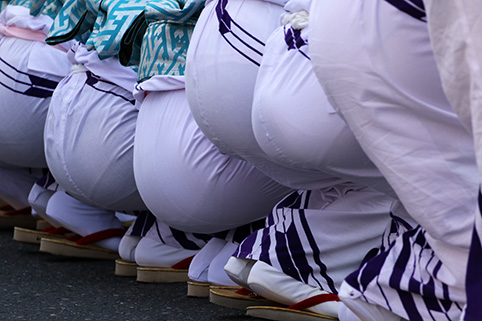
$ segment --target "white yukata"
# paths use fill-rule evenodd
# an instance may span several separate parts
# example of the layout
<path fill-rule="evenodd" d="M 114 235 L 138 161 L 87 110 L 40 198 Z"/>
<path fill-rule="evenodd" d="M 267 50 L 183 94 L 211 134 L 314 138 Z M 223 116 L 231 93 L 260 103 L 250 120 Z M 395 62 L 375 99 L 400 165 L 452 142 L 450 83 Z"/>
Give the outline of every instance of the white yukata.
<path fill-rule="evenodd" d="M 284 7 L 287 12 L 282 19 L 284 25 L 276 29 L 267 40 L 256 83 L 252 113 L 253 128 L 258 144 L 271 159 L 290 167 L 298 168 L 322 177 L 338 179 L 330 185 L 314 190 L 300 190 L 288 196 L 273 209 L 266 221 L 266 227 L 253 234 L 242 243 L 234 256 L 262 261 L 298 281 L 328 292 L 337 294 L 341 284 L 345 277 L 358 268 L 364 258 L 370 251 L 388 243 L 390 238 L 410 227 L 410 220 L 393 216 L 390 209 L 396 200 L 387 195 L 393 193 L 390 187 L 378 170 L 361 149 L 352 133 L 328 102 L 314 74 L 309 55 L 308 35 L 310 31 L 309 22 L 310 1 L 300 0 L 290 0 Z M 285 304 L 296 304 L 300 298 L 294 293 L 286 298 Z M 279 300 L 279 292 L 276 288 L 277 296 L 267 294 L 268 299 Z M 381 239 L 387 226 L 385 238 Z M 312 311 L 322 313 L 322 309 Z"/>
<path fill-rule="evenodd" d="M 214 233 L 212 238 L 194 258 L 189 268 L 190 280 L 226 285 L 236 285 L 224 274 L 223 267 L 240 242 L 256 228 L 249 223 L 265 217 L 273 205 L 291 190 L 277 184 L 246 162 L 221 153 L 202 133 L 191 115 L 186 97 L 184 80 L 185 57 L 194 25 L 205 1 L 186 1 L 181 4 L 170 1 L 153 1 L 146 6 L 145 17 L 149 24 L 143 39 L 138 76 L 139 82 L 134 92 L 140 109 L 136 131 L 134 149 L 134 173 L 141 196 L 158 220 L 178 229 L 198 233 Z"/>
<path fill-rule="evenodd" d="M 251 111 L 255 83 L 266 40 L 274 29 L 280 25 L 280 19 L 285 1 L 272 1 L 256 0 L 252 1 L 234 0 L 208 1 L 196 25 L 188 52 L 186 74 L 186 90 L 190 108 L 195 121 L 206 136 L 222 153 L 248 161 L 258 169 L 281 184 L 295 188 L 302 188 L 308 181 L 312 181 L 315 187 L 318 183 L 318 178 L 306 171 L 293 169 L 271 162 L 257 144 L 252 128 Z"/>
<path fill-rule="evenodd" d="M 482 120 L 480 92 L 482 81 L 480 53 L 482 49 L 481 45 L 482 27 L 480 15 L 482 8 L 482 3 L 478 1 L 438 1 L 424 0 L 429 28 L 430 35 L 436 61 L 439 68 L 443 87 L 448 99 L 464 125 L 474 137 L 475 149 L 480 177 L 482 175 Z M 471 321 L 479 320 L 482 315 L 482 307 L 479 303 L 482 292 L 482 279 L 480 274 L 482 251 L 481 241 L 482 237 L 482 216 L 478 213 L 476 217 L 475 230 L 473 236 L 469 258 L 466 284 L 467 304 L 464 320 Z M 479 194 L 479 213 L 481 211 L 481 195 Z"/>
<path fill-rule="evenodd" d="M 45 130 L 46 155 L 50 170 L 57 181 L 68 193 L 83 202 L 96 207 L 120 211 L 132 211 L 146 209 L 138 193 L 132 169 L 134 136 L 137 114 L 132 93 L 136 80 L 136 72 L 129 67 L 121 66 L 116 58 L 100 60 L 96 51 L 88 51 L 82 43 L 76 43 L 69 53 L 69 58 L 74 66 L 71 74 L 60 83 L 53 96 Z"/>
<path fill-rule="evenodd" d="M 44 13 L 34 17 L 30 13 L 28 1 L 10 1 L 10 4 L 0 13 L 0 89 L 2 98 L 0 104 L 0 170 L 2 179 L 0 185 L 0 197 L 17 209 L 28 207 L 27 197 L 35 181 L 43 175 L 43 169 L 47 167 L 44 154 L 43 129 L 48 108 L 52 94 L 59 81 L 68 73 L 70 66 L 66 54 L 68 44 L 63 47 L 52 47 L 45 44 L 45 38 L 53 19 Z"/>
<path fill-rule="evenodd" d="M 412 1 L 412 6 L 404 1 L 356 1 L 340 0 L 331 2 L 313 1 L 311 11 L 310 55 L 318 78 L 330 102 L 345 120 L 366 153 L 383 174 L 412 218 L 420 225 L 398 237 L 388 250 L 369 261 L 345 280 L 339 294 L 341 298 L 364 301 L 384 308 L 405 319 L 416 320 L 458 320 L 466 299 L 464 286 L 470 241 L 477 200 L 478 178 L 472 139 L 450 106 L 444 94 L 433 55 L 421 1 Z"/>
<path fill-rule="evenodd" d="M 59 85 L 54 94 L 47 119 L 44 136 L 47 162 L 52 174 L 63 190 L 56 192 L 51 198 L 47 207 L 48 220 L 56 225 L 61 225 L 83 236 L 106 230 L 122 228 L 122 223 L 116 215 L 115 211 L 133 213 L 146 208 L 137 191 L 132 170 L 132 162 L 134 134 L 137 115 L 132 94 L 136 79 L 136 73 L 132 68 L 122 66 L 116 58 L 112 55 L 101 60 L 97 50 L 88 51 L 83 43 L 77 42 L 69 52 L 69 58 L 73 65 L 71 73 Z M 65 3 L 58 15 L 46 41 L 51 44 L 61 43 L 77 37 L 88 35 L 98 15 L 98 1 L 74 1 Z M 96 245 L 117 251 L 121 238 L 117 236 L 102 241 Z"/>
<path fill-rule="evenodd" d="M 186 52 L 194 23 L 187 23 L 181 28 L 175 24 L 164 23 L 162 16 L 157 18 L 160 22 L 154 22 L 150 24 L 144 38 L 139 69 L 139 79 L 144 81 L 137 85 L 135 95 L 139 103 L 139 112 L 134 149 L 134 169 L 137 185 L 145 203 L 158 219 L 175 228 L 191 232 L 204 233 L 213 233 L 231 229 L 264 218 L 270 210 L 290 189 L 277 184 L 246 162 L 221 153 L 200 130 L 191 114 L 185 92 L 184 73 Z M 169 36 L 174 32 L 179 35 L 177 38 Z M 170 46 L 166 45 L 166 41 L 171 41 Z M 189 1 L 190 6 L 197 2 Z M 172 52 L 166 48 L 175 48 Z M 149 9 L 146 15 L 149 19 Z"/>

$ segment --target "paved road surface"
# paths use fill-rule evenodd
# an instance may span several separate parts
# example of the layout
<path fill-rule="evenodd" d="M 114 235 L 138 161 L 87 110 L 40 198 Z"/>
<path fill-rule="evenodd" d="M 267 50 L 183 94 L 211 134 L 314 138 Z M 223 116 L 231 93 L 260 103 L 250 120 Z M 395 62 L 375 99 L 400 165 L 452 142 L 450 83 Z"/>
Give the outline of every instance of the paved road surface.
<path fill-rule="evenodd" d="M 1 271 L 0 276 L 0 321 L 21 320 L 90 320 L 94 321 L 115 320 L 123 321 L 148 320 L 182 321 L 186 320 L 207 321 L 260 321 L 260 319 L 245 316 L 244 312 L 225 308 L 209 303 L 207 299 L 187 298 L 185 284 L 146 284 L 138 283 L 133 279 L 114 276 L 114 262 L 64 258 L 38 252 L 38 246 L 20 243 L 12 241 L 12 231 L 0 230 Z"/>

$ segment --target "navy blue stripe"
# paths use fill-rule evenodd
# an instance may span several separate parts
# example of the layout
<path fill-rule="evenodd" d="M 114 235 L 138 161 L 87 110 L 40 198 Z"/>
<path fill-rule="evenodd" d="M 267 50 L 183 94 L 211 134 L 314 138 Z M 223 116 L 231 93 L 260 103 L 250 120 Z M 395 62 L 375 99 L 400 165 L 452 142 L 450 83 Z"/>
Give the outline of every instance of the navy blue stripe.
<path fill-rule="evenodd" d="M 420 314 L 419 313 L 411 293 L 404 291 L 398 291 L 399 296 L 403 306 L 405 310 L 406 311 L 410 321 L 424 321 Z"/>
<path fill-rule="evenodd" d="M 391 212 L 390 211 L 390 216 L 393 220 L 402 225 L 406 228 L 404 229 L 410 230 L 414 228 L 407 222 L 403 219 L 397 216 L 396 216 Z"/>
<path fill-rule="evenodd" d="M 327 268 L 325 264 L 320 260 L 321 254 L 317 245 L 314 237 L 310 230 L 308 222 L 307 222 L 305 213 L 303 209 L 299 210 L 300 215 L 300 219 L 310 246 L 313 251 L 313 258 L 315 262 L 320 268 L 320 273 L 327 283 L 332 293 L 336 294 L 338 293 L 333 280 L 327 273 Z"/>
<path fill-rule="evenodd" d="M 0 71 L 9 78 L 19 83 L 27 85 L 34 85 L 43 87 L 54 90 L 58 84 L 58 82 L 36 76 L 20 70 L 16 68 L 12 65 L 5 61 L 4 59 L 0 58 L 0 61 L 15 71 L 15 72 L 28 76 L 31 82 L 32 83 L 28 83 L 17 80 L 10 76 L 5 72 L 1 69 Z"/>
<path fill-rule="evenodd" d="M 212 236 L 208 235 L 209 234 L 193 233 L 193 235 L 194 237 L 207 243 L 211 238 L 212 240 Z"/>
<path fill-rule="evenodd" d="M 401 11 L 411 16 L 416 19 L 421 21 L 425 21 L 426 15 L 424 10 L 417 9 L 417 8 L 403 0 L 384 0 L 386 1 L 397 8 Z M 421 1 L 416 1 L 419 2 Z"/>
<path fill-rule="evenodd" d="M 53 95 L 53 91 L 31 88 L 28 89 L 24 92 L 17 90 L 14 89 L 8 86 L 2 82 L 0 80 L 0 85 L 16 93 L 28 96 L 39 98 L 47 98 L 52 96 Z"/>
<path fill-rule="evenodd" d="M 254 233 L 247 237 L 238 247 L 236 251 L 233 255 L 233 256 L 237 256 L 241 253 L 252 253 L 254 249 L 253 249 L 256 239 L 257 233 Z"/>
<path fill-rule="evenodd" d="M 300 280 L 300 276 L 298 274 L 294 264 L 292 260 L 293 259 L 287 250 L 288 248 L 286 237 L 286 233 L 275 232 L 275 240 L 276 244 L 275 249 L 276 254 L 283 273 L 289 275 L 298 280 Z"/>
<path fill-rule="evenodd" d="M 166 244 L 163 238 L 162 237 L 161 233 L 160 233 L 157 219 L 156 218 L 155 223 L 156 231 L 158 236 L 160 240 L 163 244 Z"/>
<path fill-rule="evenodd" d="M 415 230 L 404 233 L 401 237 L 403 242 L 402 249 L 395 263 L 394 269 L 390 277 L 389 282 L 390 287 L 397 289 L 399 288 L 401 280 L 406 269 L 409 259 L 411 251 L 410 250 L 411 246 L 410 241 L 410 237 L 418 230 Z"/>
<path fill-rule="evenodd" d="M 482 316 L 482 304 L 480 304 L 480 299 L 482 296 L 482 275 L 481 271 L 482 263 L 482 248 L 480 239 L 477 232 L 474 228 L 469 256 L 466 281 L 467 303 L 466 312 L 467 320 L 476 320 Z M 480 201 L 480 193 L 479 195 L 479 203 Z"/>
<path fill-rule="evenodd" d="M 152 226 L 156 220 L 153 214 L 148 211 L 143 211 L 139 212 L 137 217 L 133 224 L 132 228 L 131 233 L 130 235 L 135 236 L 145 236 L 147 232 Z"/>
<path fill-rule="evenodd" d="M 104 80 L 93 74 L 89 71 L 86 71 L 87 77 L 86 84 L 90 86 L 92 88 L 96 90 L 104 93 L 113 95 L 122 99 L 132 104 L 133 106 L 135 103 L 135 99 L 131 100 L 121 95 L 111 91 L 103 90 L 94 86 L 99 81 L 110 84 L 115 85 L 115 84 Z"/>
<path fill-rule="evenodd" d="M 469 255 L 466 280 L 467 303 L 465 320 L 478 320 L 482 314 L 482 304 L 480 304 L 480 298 L 482 298 L 482 245 L 476 227 L 474 227 Z M 479 213 L 476 215 L 481 215 L 482 211 L 482 194 L 479 189 L 478 201 Z"/>
<path fill-rule="evenodd" d="M 423 0 L 407 0 L 409 1 L 417 7 L 422 10 L 425 11 L 425 9 L 424 5 Z"/>
<path fill-rule="evenodd" d="M 278 203 L 275 210 L 281 210 L 284 208 L 300 208 L 301 200 L 301 198 L 298 192 L 292 192 L 292 193 L 285 197 L 282 201 Z M 269 222 L 268 226 L 274 224 L 274 222 Z"/>
<path fill-rule="evenodd" d="M 216 11 L 218 19 L 223 22 L 223 26 L 222 27 L 220 23 L 220 33 L 224 33 L 232 31 L 231 28 L 231 23 L 232 23 L 248 36 L 260 44 L 260 45 L 265 46 L 265 43 L 258 39 L 250 33 L 247 31 L 237 23 L 232 18 L 229 14 L 226 9 L 227 3 L 228 5 L 228 0 L 221 0 L 216 7 Z"/>
<path fill-rule="evenodd" d="M 309 56 L 300 49 L 303 48 L 301 47 L 309 45 L 307 41 L 301 37 L 301 30 L 295 30 L 292 26 L 288 28 L 284 25 L 285 42 L 288 46 L 288 50 L 296 50 L 307 59 L 311 60 Z"/>
<path fill-rule="evenodd" d="M 245 54 L 239 49 L 232 44 L 225 36 L 224 33 L 222 36 L 225 40 L 233 49 L 239 53 L 245 58 L 251 62 L 258 66 L 260 66 L 260 63 L 259 63 Z"/>
<path fill-rule="evenodd" d="M 35 184 L 36 184 L 44 188 L 46 188 L 51 185 L 55 183 L 55 180 L 49 170 L 47 168 L 47 173 L 43 175 L 40 179 L 37 180 Z"/>
<path fill-rule="evenodd" d="M 227 238 L 229 231 L 230 230 L 226 230 L 224 231 L 218 232 L 211 234 L 212 237 L 225 240 Z"/>
<path fill-rule="evenodd" d="M 58 83 L 58 82 L 43 78 L 33 75 L 29 74 L 28 76 L 31 82 L 34 86 L 42 87 L 54 90 L 57 87 Z"/>
<path fill-rule="evenodd" d="M 225 40 L 231 47 L 245 58 L 259 67 L 260 63 L 256 61 L 244 53 L 226 38 L 225 34 L 230 33 L 250 50 L 261 57 L 263 53 L 253 47 L 243 40 L 236 34 L 233 31 L 231 27 L 231 23 L 238 27 L 242 32 L 261 45 L 264 46 L 265 44 L 247 31 L 234 21 L 229 14 L 226 9 L 228 1 L 226 0 L 220 0 L 216 6 L 216 12 L 219 23 L 219 31 L 222 36 Z"/>
<path fill-rule="evenodd" d="M 142 235 L 140 236 L 145 236 L 155 223 L 156 221 L 156 217 L 149 211 L 145 211 L 143 212 L 147 212 L 146 218 L 144 222 L 144 225 L 142 231 Z"/>
<path fill-rule="evenodd" d="M 271 246 L 271 240 L 269 234 L 269 228 L 265 228 L 262 233 L 261 246 L 261 251 L 260 260 L 270 265 L 271 265 L 271 260 L 269 255 L 269 251 Z"/>
<path fill-rule="evenodd" d="M 245 239 L 251 234 L 255 231 L 260 229 L 264 227 L 264 223 L 265 221 L 266 220 L 262 219 L 251 223 L 243 225 L 243 226 L 235 228 L 233 238 L 233 242 L 237 243 L 241 243 Z"/>
<path fill-rule="evenodd" d="M 402 239 L 403 245 L 398 257 L 395 263 L 392 274 L 389 280 L 389 286 L 395 289 L 400 289 L 400 285 L 403 274 L 407 267 L 410 256 L 412 246 L 410 241 L 413 237 L 417 238 L 421 233 L 421 228 L 419 228 L 406 232 L 402 235 Z M 423 320 L 417 309 L 413 298 L 411 293 L 404 291 L 398 291 L 398 293 L 403 306 L 408 315 L 410 320 L 415 321 L 423 321 Z"/>
<path fill-rule="evenodd" d="M 306 253 L 302 243 L 300 239 L 299 234 L 296 228 L 295 224 L 291 224 L 287 231 L 286 236 L 288 241 L 289 251 L 298 270 L 295 274 L 298 276 L 292 275 L 291 276 L 307 284 L 310 276 L 311 275 L 317 283 L 319 288 L 323 290 L 322 283 L 314 277 L 314 273 L 312 268 L 309 264 L 307 258 L 308 255 L 311 256 L 313 255 L 313 249 L 307 248 L 308 253 Z"/>
<path fill-rule="evenodd" d="M 200 248 L 197 244 L 187 238 L 185 232 L 170 227 L 170 230 L 174 238 L 184 249 L 193 250 L 199 250 Z"/>

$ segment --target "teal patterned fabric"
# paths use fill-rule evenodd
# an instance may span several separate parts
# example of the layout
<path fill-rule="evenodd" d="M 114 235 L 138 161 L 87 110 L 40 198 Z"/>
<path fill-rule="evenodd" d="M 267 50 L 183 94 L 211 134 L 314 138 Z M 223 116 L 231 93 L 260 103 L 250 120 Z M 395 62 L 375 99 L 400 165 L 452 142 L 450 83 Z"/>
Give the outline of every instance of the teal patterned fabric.
<path fill-rule="evenodd" d="M 31 15 L 36 16 L 40 14 L 46 15 L 52 18 L 53 19 L 57 18 L 56 17 L 63 5 L 63 0 L 30 0 L 31 3 L 30 12 Z"/>
<path fill-rule="evenodd" d="M 145 14 L 146 20 L 149 22 L 159 22 L 181 24 L 190 24 L 194 25 L 205 3 L 205 0 L 152 0 L 146 5 Z"/>
<path fill-rule="evenodd" d="M 47 43 L 53 45 L 68 41 L 75 38 L 79 39 L 93 28 L 95 20 L 98 14 L 99 5 L 101 0 L 66 0 L 55 19 L 46 40 Z"/>
<path fill-rule="evenodd" d="M 142 41 L 140 61 L 138 75 L 138 81 L 142 81 L 157 75 L 164 75 L 181 76 L 185 73 L 186 55 L 193 29 L 205 2 L 204 0 L 152 0 L 146 5 L 145 14 L 145 18 L 149 24 Z"/>
<path fill-rule="evenodd" d="M 1 8 L 2 10 L 8 5 L 22 6 L 30 9 L 31 3 L 29 0 L 1 0 L 1 4 L 2 6 Z"/>
<path fill-rule="evenodd" d="M 150 24 L 144 37 L 142 44 L 141 54 L 138 73 L 138 81 L 140 82 L 157 75 L 169 75 L 180 76 L 184 75 L 185 70 L 187 50 L 194 26 L 190 25 L 185 25 L 169 24 L 161 22 L 156 22 Z"/>
<path fill-rule="evenodd" d="M 95 23 L 95 27 L 86 43 L 86 47 L 90 50 L 95 49 L 101 59 L 112 57 L 118 57 L 119 52 L 122 39 L 129 28 L 134 24 L 136 19 L 142 16 L 147 0 L 103 0 L 100 7 L 99 14 Z M 128 61 L 123 65 L 136 65 L 136 62 Z"/>
<path fill-rule="evenodd" d="M 0 3 L 0 11 L 3 11 L 9 3 L 9 1 L 7 0 L 1 0 Z"/>

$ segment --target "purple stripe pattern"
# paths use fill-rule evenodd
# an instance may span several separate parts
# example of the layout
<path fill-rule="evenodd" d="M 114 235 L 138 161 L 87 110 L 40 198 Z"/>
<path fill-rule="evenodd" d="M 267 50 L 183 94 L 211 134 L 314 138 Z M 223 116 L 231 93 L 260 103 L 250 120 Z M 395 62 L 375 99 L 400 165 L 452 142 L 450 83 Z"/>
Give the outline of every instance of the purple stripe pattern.
<path fill-rule="evenodd" d="M 390 4 L 409 15 L 418 20 L 426 22 L 426 15 L 424 5 L 422 1 L 423 0 L 384 0 L 386 1 Z"/>
<path fill-rule="evenodd" d="M 482 304 L 480 304 L 482 295 L 482 275 L 481 271 L 482 263 L 482 243 L 479 235 L 482 231 L 478 231 L 477 223 L 473 232 L 469 257 L 467 272 L 466 288 L 467 296 L 467 304 L 464 321 L 477 321 L 481 319 L 482 313 Z M 478 201 L 479 211 L 478 216 L 482 211 L 482 195 L 479 188 L 479 194 Z M 477 219 L 480 221 L 480 215 Z"/>
<path fill-rule="evenodd" d="M 28 96 L 40 98 L 47 98 L 52 96 L 54 90 L 58 84 L 58 82 L 27 73 L 16 68 L 0 57 L 0 85 L 16 93 Z"/>
<path fill-rule="evenodd" d="M 442 262 L 438 260 L 426 239 L 424 230 L 419 226 L 405 232 L 386 250 L 365 263 L 359 269 L 348 276 L 345 280 L 350 286 L 359 291 L 367 302 L 373 303 L 369 298 L 381 297 L 385 299 L 386 306 L 389 310 L 404 311 L 403 317 L 410 320 L 457 320 L 462 310 L 459 304 L 451 300 L 448 286 L 437 279 L 437 275 L 443 266 Z M 403 226 L 399 225 L 403 230 Z"/>
<path fill-rule="evenodd" d="M 271 265 L 276 261 L 282 272 L 304 283 L 313 285 L 333 293 L 337 293 L 334 281 L 327 271 L 327 266 L 322 262 L 321 254 L 309 225 L 304 209 L 309 207 L 310 191 L 300 192 L 296 191 L 289 195 L 276 206 L 266 219 L 266 225 L 264 229 L 252 234 L 244 240 L 233 255 L 236 257 L 257 259 Z M 308 240 L 307 243 L 301 240 Z"/>
<path fill-rule="evenodd" d="M 148 211 L 143 211 L 138 214 L 136 219 L 134 223 L 133 222 L 132 230 L 130 234 L 132 236 L 145 236 L 154 223 L 156 219 L 154 215 Z"/>
<path fill-rule="evenodd" d="M 221 35 L 230 46 L 237 52 L 253 64 L 259 66 L 262 55 L 263 55 L 262 50 L 265 44 L 234 21 L 227 11 L 226 8 L 229 0 L 220 0 L 216 6 L 216 12 L 219 23 L 219 31 Z"/>
<path fill-rule="evenodd" d="M 112 91 L 108 90 L 104 90 L 98 87 L 98 85 L 96 88 L 96 84 L 100 83 L 104 83 L 112 85 L 116 85 L 111 82 L 102 79 L 98 76 L 89 71 L 86 71 L 87 78 L 86 80 L 86 84 L 98 91 L 118 97 L 132 104 L 133 106 L 135 103 L 135 99 L 130 99 Z"/>
<path fill-rule="evenodd" d="M 308 51 L 308 42 L 307 40 L 302 38 L 301 35 L 301 30 L 297 29 L 295 29 L 291 26 L 289 26 L 285 25 L 284 27 L 285 41 L 288 47 L 288 50 L 297 50 L 300 54 L 306 58 L 306 59 L 311 60 L 307 52 L 304 52 Z"/>

